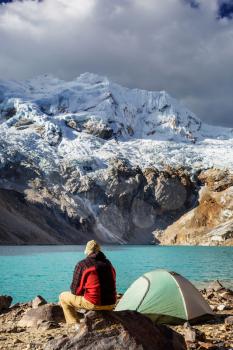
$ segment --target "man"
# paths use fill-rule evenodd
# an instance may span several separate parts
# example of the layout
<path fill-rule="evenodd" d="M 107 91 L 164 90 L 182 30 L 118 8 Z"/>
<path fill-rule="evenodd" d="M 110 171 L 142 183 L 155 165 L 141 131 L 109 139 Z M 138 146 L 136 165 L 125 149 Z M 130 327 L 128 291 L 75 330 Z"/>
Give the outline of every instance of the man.
<path fill-rule="evenodd" d="M 111 310 L 115 307 L 116 299 L 116 274 L 114 269 L 110 262 L 101 251 L 99 244 L 94 240 L 92 240 L 87 243 L 85 251 L 87 258 L 81 261 L 76 265 L 73 276 L 73 280 L 71 286 L 71 292 L 62 292 L 59 297 L 66 321 L 68 324 L 79 323 L 80 320 L 76 311 L 76 309 L 98 310 Z"/>

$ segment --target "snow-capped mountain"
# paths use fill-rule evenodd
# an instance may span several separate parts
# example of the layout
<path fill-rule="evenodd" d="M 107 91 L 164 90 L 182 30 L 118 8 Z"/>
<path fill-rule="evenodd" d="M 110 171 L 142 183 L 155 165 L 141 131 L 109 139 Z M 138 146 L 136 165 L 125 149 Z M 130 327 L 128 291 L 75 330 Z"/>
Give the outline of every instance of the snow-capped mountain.
<path fill-rule="evenodd" d="M 50 153 L 54 162 L 67 159 L 76 161 L 81 164 L 92 162 L 95 170 L 101 167 L 113 156 L 127 158 L 132 164 L 141 166 L 170 164 L 178 166 L 204 167 L 217 166 L 233 167 L 233 159 L 232 154 L 228 154 L 224 163 L 222 157 L 231 151 L 233 133 L 232 129 L 210 126 L 202 123 L 195 115 L 165 92 L 157 92 L 126 88 L 111 82 L 106 78 L 86 72 L 72 82 L 66 82 L 47 75 L 38 77 L 33 80 L 0 82 L 0 120 L 1 124 L 0 137 L 10 142 L 12 147 L 18 148 L 17 142 L 20 142 L 22 152 L 31 153 L 38 152 L 41 161 L 47 161 Z"/>
<path fill-rule="evenodd" d="M 129 228 L 120 229 L 118 233 L 106 223 L 108 210 L 111 206 L 111 216 L 118 207 L 114 220 L 126 220 L 123 213 L 119 213 L 119 206 L 115 203 L 112 210 L 112 190 L 120 199 L 132 186 L 134 180 L 147 168 L 155 168 L 161 170 L 168 165 L 177 169 L 182 166 L 191 173 L 211 167 L 233 169 L 233 129 L 210 126 L 201 122 L 195 115 L 164 91 L 158 92 L 126 88 L 112 82 L 106 78 L 94 74 L 86 73 L 69 82 L 60 80 L 49 75 L 40 76 L 34 79 L 22 81 L 0 81 L 0 188 L 20 192 L 32 203 L 40 203 L 54 209 L 55 204 L 69 218 L 79 218 L 78 229 L 84 230 L 81 222 L 87 222 L 91 216 L 91 230 L 104 241 L 110 242 L 145 241 L 136 237 L 128 239 Z M 133 180 L 129 174 L 123 189 L 121 180 L 121 189 L 114 187 L 114 179 L 109 183 L 114 168 L 126 168 L 127 172 L 133 171 Z M 142 229 L 147 233 L 156 227 L 152 213 L 151 223 Z M 103 193 L 94 198 L 95 191 L 90 190 L 93 184 L 103 189 Z M 84 234 L 81 238 L 72 241 L 84 241 Z M 183 204 L 187 199 L 186 194 Z M 135 170 L 139 167 L 140 171 Z"/>

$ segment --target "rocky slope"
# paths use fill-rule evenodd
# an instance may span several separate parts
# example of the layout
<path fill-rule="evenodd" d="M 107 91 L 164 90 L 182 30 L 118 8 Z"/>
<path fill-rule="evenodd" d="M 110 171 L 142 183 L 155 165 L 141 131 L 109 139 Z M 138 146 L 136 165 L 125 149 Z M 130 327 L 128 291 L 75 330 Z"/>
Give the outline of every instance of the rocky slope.
<path fill-rule="evenodd" d="M 211 245 L 233 245 L 233 175 L 227 171 L 208 170 L 203 172 L 198 176 L 203 185 L 199 193 L 199 200 L 197 206 L 185 214 L 178 220 L 171 225 L 163 232 L 157 235 L 157 237 L 162 244 L 168 245 L 172 244 Z"/>
<path fill-rule="evenodd" d="M 0 81 L 0 244 L 32 244 L 83 243 L 92 237 L 106 243 L 150 243 L 154 240 L 152 232 L 163 243 L 206 243 L 206 232 L 215 229 L 229 231 L 228 222 L 231 218 L 230 209 L 210 224 L 200 223 L 198 233 L 193 231 L 195 236 L 199 235 L 205 238 L 192 239 L 182 234 L 182 239 L 167 238 L 169 229 L 165 233 L 163 242 L 160 234 L 175 222 L 179 223 L 192 208 L 204 208 L 198 203 L 200 188 L 208 184 L 209 176 L 203 181 L 199 176 L 206 168 L 233 169 L 233 148 L 232 129 L 221 128 L 205 125 L 192 113 L 165 92 L 154 92 L 135 89 L 131 90 L 111 82 L 106 78 L 86 73 L 69 83 L 49 76 L 42 76 L 28 81 Z M 229 244 L 229 235 L 224 233 L 216 244 Z M 212 188 L 211 197 L 217 191 Z M 230 192 L 230 183 L 226 191 Z"/>

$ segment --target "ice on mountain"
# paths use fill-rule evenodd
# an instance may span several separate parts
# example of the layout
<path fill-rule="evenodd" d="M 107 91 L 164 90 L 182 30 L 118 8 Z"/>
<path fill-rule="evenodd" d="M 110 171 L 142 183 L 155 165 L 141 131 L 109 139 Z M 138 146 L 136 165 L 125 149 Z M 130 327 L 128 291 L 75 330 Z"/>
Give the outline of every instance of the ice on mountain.
<path fill-rule="evenodd" d="M 160 92 L 126 88 L 110 81 L 105 77 L 89 73 L 84 73 L 74 80 L 69 82 L 58 79 L 50 75 L 45 75 L 25 81 L 0 81 L 0 139 L 7 140 L 7 145 L 0 149 L 0 156 L 2 160 L 6 157 L 9 148 L 12 152 L 20 148 L 22 154 L 30 156 L 35 160 L 40 158 L 39 167 L 46 166 L 46 171 L 52 171 L 54 166 L 59 170 L 59 164 L 65 161 L 71 162 L 77 159 L 81 173 L 89 172 L 93 174 L 107 164 L 112 157 L 128 159 L 132 165 L 139 165 L 144 168 L 150 166 L 162 167 L 167 164 L 177 167 L 182 166 L 190 168 L 224 167 L 233 168 L 233 150 L 232 129 L 213 126 L 202 123 L 194 114 L 164 91 Z M 87 166 L 87 159 L 90 159 Z"/>

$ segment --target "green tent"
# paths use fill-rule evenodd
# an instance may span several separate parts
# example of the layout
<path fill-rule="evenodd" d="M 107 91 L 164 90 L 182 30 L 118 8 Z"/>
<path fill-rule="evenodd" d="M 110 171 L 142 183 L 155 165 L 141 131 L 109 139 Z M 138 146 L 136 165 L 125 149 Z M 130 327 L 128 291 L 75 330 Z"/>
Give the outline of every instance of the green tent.
<path fill-rule="evenodd" d="M 176 273 L 160 269 L 146 273 L 136 280 L 127 290 L 117 305 L 115 311 L 130 310 L 135 310 L 146 315 L 157 323 L 179 324 L 186 321 L 195 322 L 213 315 L 213 313 L 210 307 L 201 294 L 187 279 Z"/>

